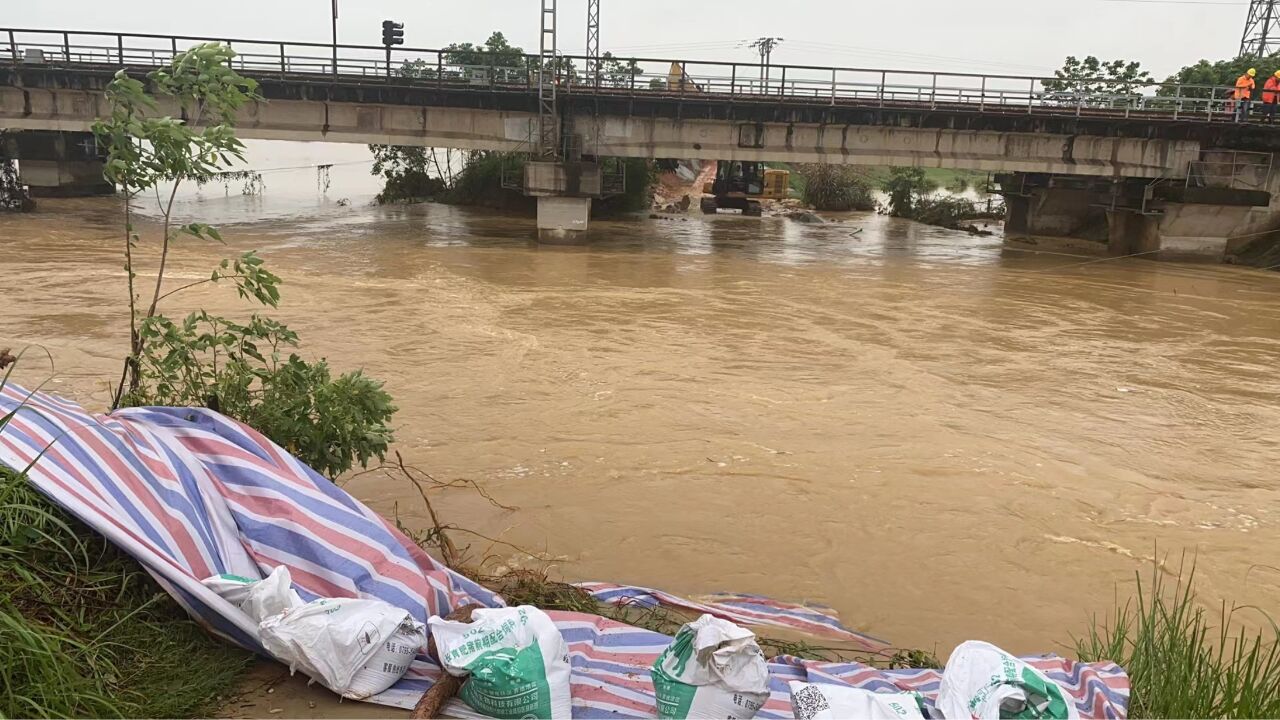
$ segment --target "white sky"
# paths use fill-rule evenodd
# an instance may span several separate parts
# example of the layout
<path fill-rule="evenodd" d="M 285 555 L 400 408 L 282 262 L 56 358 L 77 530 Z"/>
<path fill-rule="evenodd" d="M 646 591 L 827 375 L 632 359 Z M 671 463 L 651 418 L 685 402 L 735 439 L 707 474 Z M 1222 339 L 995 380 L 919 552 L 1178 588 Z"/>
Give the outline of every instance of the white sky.
<path fill-rule="evenodd" d="M 740 42 L 766 34 L 786 38 L 773 55 L 774 64 L 784 63 L 1041 75 L 1059 66 L 1067 54 L 1138 59 L 1158 79 L 1201 58 L 1219 59 L 1235 55 L 1248 7 L 1246 0 L 745 0 L 647 0 L 602 0 L 601 47 L 618 55 L 751 62 L 756 56 Z M 0 0 L 0 25 L 19 28 L 121 31 L 324 42 L 330 39 L 330 0 L 220 0 L 214 4 L 177 0 Z M 405 22 L 408 46 L 437 47 L 456 41 L 482 42 L 492 30 L 501 29 L 514 44 L 536 52 L 540 0 L 340 0 L 339 42 L 379 44 L 381 19 Z M 585 0 L 559 0 L 560 49 L 580 53 L 585 43 Z"/>

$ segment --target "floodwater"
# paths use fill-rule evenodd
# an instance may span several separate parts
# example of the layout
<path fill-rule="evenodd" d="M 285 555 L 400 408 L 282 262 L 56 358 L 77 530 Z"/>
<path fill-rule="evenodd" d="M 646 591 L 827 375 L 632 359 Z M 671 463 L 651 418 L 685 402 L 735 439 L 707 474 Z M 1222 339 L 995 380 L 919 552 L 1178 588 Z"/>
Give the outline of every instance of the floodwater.
<path fill-rule="evenodd" d="M 178 250 L 171 282 L 199 279 L 223 255 L 256 248 L 286 283 L 277 316 L 301 334 L 305 354 L 382 379 L 400 407 L 396 435 L 405 460 L 443 478 L 471 478 L 514 511 L 503 510 L 462 488 L 438 496 L 444 520 L 553 558 L 562 577 L 646 584 L 682 594 L 737 591 L 832 605 L 849 624 L 900 645 L 948 650 L 964 638 L 985 638 L 1018 652 L 1053 651 L 1128 592 L 1153 553 L 1198 553 L 1198 583 L 1203 596 L 1280 610 L 1280 526 L 1280 275 L 1250 269 L 1080 257 L 859 213 L 821 226 L 728 216 L 597 222 L 587 248 L 532 245 L 533 220 L 436 205 L 370 207 L 372 186 L 355 148 L 325 188 L 313 168 L 268 174 L 265 195 L 251 198 L 215 186 L 181 196 L 182 215 L 220 224 L 229 247 L 186 243 Z M 101 409 L 127 342 L 117 200 L 45 201 L 37 214 L 0 216 L 0 347 L 42 344 L 55 358 L 54 390 Z M 346 486 L 376 509 L 418 526 L 426 522 L 412 487 L 366 474 Z M 227 289 L 203 289 L 175 298 L 170 314 L 201 306 L 227 314 L 251 311 Z M 512 563 L 512 548 L 460 534 L 474 556 Z M 318 146 L 289 152 L 292 163 L 335 161 Z M 48 372 L 28 361 L 18 377 L 32 385 Z M 270 161 L 271 147 L 254 146 L 260 162 Z M 144 222 L 144 243 L 154 243 L 155 228 Z"/>

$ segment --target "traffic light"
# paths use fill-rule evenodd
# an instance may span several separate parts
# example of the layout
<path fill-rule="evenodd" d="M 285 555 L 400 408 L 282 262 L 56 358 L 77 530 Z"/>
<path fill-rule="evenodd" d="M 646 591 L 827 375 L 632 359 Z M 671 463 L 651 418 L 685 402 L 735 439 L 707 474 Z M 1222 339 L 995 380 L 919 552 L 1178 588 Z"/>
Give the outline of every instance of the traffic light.
<path fill-rule="evenodd" d="M 395 45 L 404 45 L 404 25 L 390 20 L 384 20 L 382 24 L 382 33 L 383 45 L 389 47 Z"/>

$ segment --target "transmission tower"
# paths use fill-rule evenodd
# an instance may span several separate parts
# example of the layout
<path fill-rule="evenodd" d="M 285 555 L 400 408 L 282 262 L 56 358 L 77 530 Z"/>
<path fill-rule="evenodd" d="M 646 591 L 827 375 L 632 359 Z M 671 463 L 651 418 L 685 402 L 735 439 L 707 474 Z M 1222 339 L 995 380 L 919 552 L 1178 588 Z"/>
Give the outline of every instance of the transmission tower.
<path fill-rule="evenodd" d="M 538 79 L 539 115 L 539 135 L 538 152 L 544 160 L 555 160 L 559 155 L 559 139 L 557 129 L 557 73 L 558 67 L 556 13 L 556 0 L 542 0 Z"/>
<path fill-rule="evenodd" d="M 1251 0 L 1248 16 L 1242 38 L 1239 55 L 1265 57 L 1280 50 L 1280 0 Z"/>
<path fill-rule="evenodd" d="M 600 83 L 600 55 L 599 42 L 600 20 L 600 0 L 587 0 L 586 65 L 586 76 L 589 82 L 598 87 Z"/>

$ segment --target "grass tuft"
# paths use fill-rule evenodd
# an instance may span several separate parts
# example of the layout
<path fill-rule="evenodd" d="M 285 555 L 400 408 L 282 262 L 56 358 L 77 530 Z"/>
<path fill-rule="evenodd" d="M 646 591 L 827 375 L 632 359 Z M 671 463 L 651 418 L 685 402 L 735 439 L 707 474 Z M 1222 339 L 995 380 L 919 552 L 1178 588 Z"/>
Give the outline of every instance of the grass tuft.
<path fill-rule="evenodd" d="M 1110 618 L 1094 619 L 1087 634 L 1076 640 L 1077 655 L 1082 662 L 1115 661 L 1129 673 L 1132 690 L 1130 717 L 1180 718 L 1185 717 L 1244 718 L 1280 717 L 1280 653 L 1275 622 L 1255 608 L 1223 605 L 1218 612 L 1211 612 L 1199 602 L 1193 590 L 1196 563 L 1187 566 L 1185 554 L 1171 585 L 1160 562 L 1155 562 L 1147 584 L 1138 573 L 1136 597 L 1118 607 Z M 1263 620 L 1263 628 L 1251 631 L 1241 615 L 1255 611 Z"/>
<path fill-rule="evenodd" d="M 0 466 L 0 717 L 184 717 L 208 715 L 253 659 L 251 655 L 205 634 L 133 559 L 57 508 L 28 483 L 25 475 Z M 0 417 L 0 430 L 11 420 L 12 413 Z"/>

